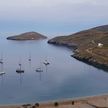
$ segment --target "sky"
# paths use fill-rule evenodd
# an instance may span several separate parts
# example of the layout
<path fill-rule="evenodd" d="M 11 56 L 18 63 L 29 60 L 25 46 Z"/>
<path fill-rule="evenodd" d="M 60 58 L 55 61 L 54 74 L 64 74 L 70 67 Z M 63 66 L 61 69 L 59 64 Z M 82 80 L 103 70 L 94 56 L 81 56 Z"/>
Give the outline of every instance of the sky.
<path fill-rule="evenodd" d="M 47 35 L 65 35 L 85 29 L 97 26 L 102 25 L 108 24 L 108 0 L 0 0 L 0 32 L 19 32 L 34 31 L 41 32 Z"/>

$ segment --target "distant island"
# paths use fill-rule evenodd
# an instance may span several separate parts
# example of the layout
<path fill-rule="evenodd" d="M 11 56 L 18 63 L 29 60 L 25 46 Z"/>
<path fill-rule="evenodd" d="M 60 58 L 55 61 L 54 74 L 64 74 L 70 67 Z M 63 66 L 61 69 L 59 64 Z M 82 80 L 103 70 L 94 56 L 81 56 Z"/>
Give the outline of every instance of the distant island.
<path fill-rule="evenodd" d="M 76 58 L 76 59 L 87 63 L 94 66 L 108 71 L 108 25 L 105 25 L 97 27 L 82 31 L 79 32 L 71 35 L 66 36 L 62 36 L 56 37 L 48 41 L 48 43 L 53 44 L 62 45 L 74 48 L 74 55 L 73 53 L 72 57 Z"/>
<path fill-rule="evenodd" d="M 17 41 L 24 40 L 33 40 L 46 39 L 47 37 L 39 33 L 35 32 L 25 32 L 27 33 L 23 33 L 19 35 L 7 37 L 8 40 L 19 40 Z"/>

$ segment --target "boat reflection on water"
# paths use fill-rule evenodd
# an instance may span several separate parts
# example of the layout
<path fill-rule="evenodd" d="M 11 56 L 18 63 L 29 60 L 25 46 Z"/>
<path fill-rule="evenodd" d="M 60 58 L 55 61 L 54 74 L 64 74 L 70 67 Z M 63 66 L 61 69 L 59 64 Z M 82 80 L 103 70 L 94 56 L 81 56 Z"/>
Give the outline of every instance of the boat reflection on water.
<path fill-rule="evenodd" d="M 6 74 L 1 74 L 0 76 L 1 82 L 1 86 L 5 85 L 4 84 L 4 75 Z"/>
<path fill-rule="evenodd" d="M 17 73 L 19 76 L 19 83 L 21 87 L 23 83 L 23 76 L 24 72 L 20 73 L 22 72 L 19 73 L 18 71 Z"/>
<path fill-rule="evenodd" d="M 20 80 L 20 86 L 22 86 L 23 82 L 23 74 L 21 73 L 19 73 L 20 77 L 19 82 Z"/>

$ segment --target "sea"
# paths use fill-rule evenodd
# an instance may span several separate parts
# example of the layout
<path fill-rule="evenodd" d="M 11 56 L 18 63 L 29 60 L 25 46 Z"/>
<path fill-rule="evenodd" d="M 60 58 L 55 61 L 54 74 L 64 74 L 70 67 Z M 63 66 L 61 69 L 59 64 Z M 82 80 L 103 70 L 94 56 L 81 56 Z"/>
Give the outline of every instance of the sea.
<path fill-rule="evenodd" d="M 0 104 L 14 104 L 31 103 L 47 101 L 58 100 L 81 97 L 97 95 L 108 93 L 108 72 L 101 70 L 77 60 L 71 57 L 72 53 L 73 55 L 73 50 L 69 48 L 61 46 L 57 46 L 49 44 L 47 42 L 49 38 L 45 40 L 22 41 L 16 41 L 8 40 L 5 38 L 9 35 L 5 34 L 0 34 L 0 59 L 2 59 L 4 64 L 0 64 L 0 71 L 2 71 L 6 73 L 4 75 L 0 75 Z M 21 64 L 21 69 L 24 70 L 24 73 L 17 73 L 16 70 L 19 69 L 19 64 Z M 43 64 L 46 59 L 50 64 L 46 66 L 46 65 Z M 37 68 L 42 68 L 42 72 L 36 72 Z M 31 59 L 31 61 L 28 60 Z"/>

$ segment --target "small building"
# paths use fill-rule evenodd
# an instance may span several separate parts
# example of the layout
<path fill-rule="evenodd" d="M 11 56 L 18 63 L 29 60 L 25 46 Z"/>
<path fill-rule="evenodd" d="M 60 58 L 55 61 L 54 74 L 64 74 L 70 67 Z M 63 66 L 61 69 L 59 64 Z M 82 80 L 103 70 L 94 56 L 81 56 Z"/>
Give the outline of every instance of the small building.
<path fill-rule="evenodd" d="M 102 43 L 98 43 L 98 47 L 102 48 L 103 46 L 103 44 Z"/>

